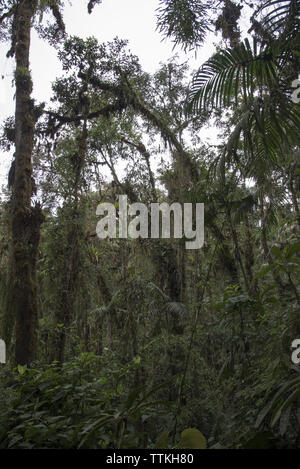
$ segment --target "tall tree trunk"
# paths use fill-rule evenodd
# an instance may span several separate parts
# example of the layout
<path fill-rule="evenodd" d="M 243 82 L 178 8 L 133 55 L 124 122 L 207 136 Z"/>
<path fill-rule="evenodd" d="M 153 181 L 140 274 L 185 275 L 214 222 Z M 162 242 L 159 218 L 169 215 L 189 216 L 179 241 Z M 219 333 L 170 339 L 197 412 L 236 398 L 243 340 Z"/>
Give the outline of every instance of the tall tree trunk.
<path fill-rule="evenodd" d="M 250 289 L 252 294 L 256 292 L 258 289 L 258 283 L 257 279 L 254 279 L 253 272 L 254 261 L 255 261 L 254 257 L 253 238 L 249 221 L 249 217 L 247 213 L 245 216 L 245 234 L 246 238 L 245 245 L 245 266 L 249 280 L 250 284 Z"/>
<path fill-rule="evenodd" d="M 248 280 L 242 259 L 241 252 L 239 245 L 237 232 L 233 223 L 231 214 L 230 209 L 227 209 L 227 217 L 229 221 L 231 232 L 232 233 L 233 241 L 235 249 L 235 256 L 238 263 L 239 263 L 242 274 L 247 292 L 251 291 L 250 290 L 249 280 Z"/>
<path fill-rule="evenodd" d="M 235 262 L 235 258 L 232 255 L 230 249 L 228 245 L 227 240 L 222 231 L 215 222 L 211 219 L 209 219 L 208 225 L 214 236 L 219 244 L 219 252 L 220 260 L 222 264 L 229 274 L 233 284 L 238 284 L 240 283 L 238 270 Z"/>
<path fill-rule="evenodd" d="M 260 235 L 261 240 L 261 244 L 263 248 L 264 256 L 269 265 L 272 265 L 274 262 L 273 257 L 269 248 L 267 239 L 265 222 L 265 218 L 264 199 L 263 195 L 259 195 L 259 214 L 261 226 Z M 280 295 L 284 294 L 284 285 L 279 274 L 272 270 L 272 274 L 274 281 L 276 284 Z"/>
<path fill-rule="evenodd" d="M 289 184 L 289 190 L 290 190 L 293 207 L 296 215 L 296 219 L 298 224 L 299 229 L 300 227 L 300 211 L 297 196 L 297 192 L 295 189 L 293 180 L 291 180 Z"/>
<path fill-rule="evenodd" d="M 72 206 L 70 211 L 71 217 L 68 228 L 66 254 L 64 270 L 64 278 L 60 293 L 59 304 L 56 313 L 57 326 L 59 323 L 57 336 L 55 342 L 55 356 L 57 361 L 61 364 L 64 360 L 67 335 L 70 325 L 74 316 L 77 291 L 79 274 L 81 270 L 81 265 L 80 261 L 82 240 L 85 239 L 83 216 L 79 206 L 82 181 L 81 180 L 86 158 L 88 133 L 87 124 L 87 117 L 88 111 L 87 109 L 81 133 L 77 138 L 77 150 L 72 159 L 73 171 L 75 175 Z"/>
<path fill-rule="evenodd" d="M 31 98 L 32 88 L 32 82 L 29 67 L 29 59 L 31 28 L 32 21 L 36 11 L 37 1 L 29 0 L 22 0 L 16 10 L 15 17 L 16 39 L 15 48 L 16 70 L 15 74 L 16 88 L 15 129 L 16 130 L 15 175 L 12 200 L 12 260 L 14 276 L 13 293 L 16 322 L 16 340 L 15 359 L 17 364 L 28 365 L 35 359 L 37 347 L 38 312 L 36 280 L 36 261 L 40 235 L 40 225 L 42 221 L 41 210 L 39 206 L 31 207 L 32 185 L 32 155 L 35 124 L 34 111 L 34 103 Z"/>

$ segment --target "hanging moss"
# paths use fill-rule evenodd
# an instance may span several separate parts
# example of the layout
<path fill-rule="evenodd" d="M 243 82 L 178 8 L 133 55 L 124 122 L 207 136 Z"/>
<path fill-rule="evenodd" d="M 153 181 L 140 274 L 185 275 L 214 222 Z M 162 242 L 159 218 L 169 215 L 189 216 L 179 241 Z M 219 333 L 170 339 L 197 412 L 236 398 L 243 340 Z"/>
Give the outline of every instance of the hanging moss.
<path fill-rule="evenodd" d="M 233 46 L 240 40 L 240 31 L 238 25 L 238 21 L 241 15 L 242 6 L 236 4 L 230 0 L 225 0 L 221 15 L 220 14 L 218 18 L 215 23 L 216 31 L 221 31 L 223 39 L 230 41 L 230 45 Z"/>

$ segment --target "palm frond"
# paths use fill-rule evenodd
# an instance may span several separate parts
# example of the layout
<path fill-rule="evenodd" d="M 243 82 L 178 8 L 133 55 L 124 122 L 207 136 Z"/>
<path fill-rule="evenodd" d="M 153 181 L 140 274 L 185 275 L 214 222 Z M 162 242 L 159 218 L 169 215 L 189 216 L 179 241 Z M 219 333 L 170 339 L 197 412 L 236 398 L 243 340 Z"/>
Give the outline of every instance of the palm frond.
<path fill-rule="evenodd" d="M 183 303 L 179 302 L 169 302 L 166 304 L 166 308 L 169 313 L 179 315 L 177 316 L 184 315 L 186 312 L 186 307 Z"/>
<path fill-rule="evenodd" d="M 275 425 L 280 421 L 280 429 L 283 434 L 285 429 L 286 431 L 287 421 L 289 417 L 289 411 L 292 407 L 298 401 L 300 394 L 300 381 L 299 370 L 296 368 L 297 376 L 283 384 L 273 397 L 262 410 L 258 416 L 256 423 L 256 428 L 260 427 L 267 417 L 269 417 L 270 421 L 271 428 L 275 427 Z"/>
<path fill-rule="evenodd" d="M 299 0 L 267 0 L 260 8 L 258 11 L 264 13 L 264 11 L 268 9 L 269 11 L 264 14 L 262 23 L 264 27 L 269 33 L 273 34 L 277 32 L 279 33 L 284 30 L 286 34 L 286 38 L 290 37 L 293 33 L 299 31 L 299 17 L 300 7 Z"/>
<path fill-rule="evenodd" d="M 113 294 L 111 299 L 109 303 L 107 305 L 103 305 L 99 307 L 92 310 L 91 313 L 92 315 L 103 316 L 111 312 L 112 308 L 114 308 L 116 303 L 119 296 L 120 290 L 118 290 Z"/>
<path fill-rule="evenodd" d="M 163 292 L 158 286 L 151 282 L 149 282 L 148 287 L 150 290 L 150 291 L 154 292 L 159 293 L 160 296 L 166 301 L 170 301 L 170 297 Z"/>
<path fill-rule="evenodd" d="M 271 89 L 278 87 L 278 73 L 276 62 L 279 52 L 276 46 L 272 47 L 263 47 L 259 45 L 258 40 L 254 37 L 252 48 L 248 39 L 231 49 L 226 50 L 222 50 L 213 55 L 208 61 L 204 63 L 194 77 L 188 99 L 187 111 L 190 113 L 203 111 L 213 108 L 227 107 L 235 101 L 236 105 L 241 97 L 246 104 L 252 96 L 256 87 L 262 88 L 267 87 Z"/>
<path fill-rule="evenodd" d="M 275 167 L 278 162 L 286 152 L 286 149 L 297 145 L 298 139 L 298 130 L 300 126 L 300 108 L 289 100 L 285 99 L 277 103 L 267 96 L 263 99 L 259 98 L 250 103 L 245 111 L 240 118 L 230 135 L 224 150 L 222 159 L 219 165 L 221 171 L 224 171 L 225 163 L 229 166 L 240 161 L 242 157 L 244 162 L 243 169 L 243 173 L 245 177 L 250 177 L 259 178 L 262 173 L 267 174 L 270 169 Z M 243 152 L 241 156 L 241 149 Z"/>
<path fill-rule="evenodd" d="M 162 299 L 163 300 L 166 311 L 172 314 L 184 315 L 186 312 L 186 307 L 183 303 L 176 301 L 172 301 L 170 297 L 161 290 L 158 286 L 151 282 L 149 282 L 149 286 L 150 290 L 154 292 L 158 292 Z M 151 306 L 155 303 L 154 302 L 150 302 Z"/>

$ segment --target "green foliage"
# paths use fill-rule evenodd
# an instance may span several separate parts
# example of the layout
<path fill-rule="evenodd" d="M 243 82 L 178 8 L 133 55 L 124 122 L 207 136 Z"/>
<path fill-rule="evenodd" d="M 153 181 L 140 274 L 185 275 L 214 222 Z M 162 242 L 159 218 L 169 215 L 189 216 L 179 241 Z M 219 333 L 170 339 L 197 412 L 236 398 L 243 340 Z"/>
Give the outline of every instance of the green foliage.
<path fill-rule="evenodd" d="M 206 449 L 206 440 L 202 433 L 198 430 L 194 428 L 190 428 L 188 429 L 187 429 L 182 432 L 180 441 L 178 445 L 179 450 L 180 449 Z"/>
<path fill-rule="evenodd" d="M 276 59 L 278 51 L 270 49 L 269 47 L 259 45 L 259 40 L 254 37 L 252 47 L 248 38 L 233 48 L 219 51 L 203 65 L 194 77 L 190 99 L 190 107 L 200 111 L 212 105 L 218 107 L 228 107 L 234 98 L 236 103 L 241 96 L 244 102 L 253 94 L 254 86 L 261 87 L 266 86 L 271 89 L 278 84 L 278 72 L 276 69 Z"/>
<path fill-rule="evenodd" d="M 176 448 L 181 449 L 206 449 L 207 445 L 206 439 L 203 435 L 198 429 L 194 428 L 189 428 L 184 430 L 181 434 L 180 440 L 176 446 Z M 160 449 L 166 449 L 172 447 L 169 438 L 169 431 L 164 431 L 160 436 L 155 444 L 155 448 Z"/>
<path fill-rule="evenodd" d="M 287 432 L 288 426 L 291 422 L 290 421 L 292 409 L 297 409 L 296 403 L 299 404 L 300 390 L 300 377 L 299 375 L 300 371 L 298 367 L 294 367 L 297 376 L 284 382 L 279 389 L 262 410 L 258 416 L 256 423 L 256 427 L 260 427 L 264 421 L 264 420 L 269 419 L 271 428 L 274 428 L 279 423 L 279 431 L 282 436 Z M 299 408 L 295 411 L 299 413 Z"/>
<path fill-rule="evenodd" d="M 262 16 L 262 23 L 268 33 L 268 34 L 278 36 L 278 34 L 284 33 L 284 40 L 294 37 L 299 29 L 299 2 L 296 0 L 268 0 L 263 2 L 258 11 L 263 13 L 265 9 L 266 13 Z M 288 37 L 285 36 L 288 32 Z"/>
<path fill-rule="evenodd" d="M 207 17 L 207 12 L 209 11 L 210 3 L 208 2 L 200 2 L 196 0 L 161 0 L 159 8 L 157 10 L 157 28 L 164 35 L 173 39 L 175 46 L 179 44 L 186 50 L 199 47 L 204 41 L 211 24 Z"/>
<path fill-rule="evenodd" d="M 102 366 L 102 360 L 94 355 L 85 353 L 60 367 L 56 364 L 28 369 L 21 366 L 1 382 L 1 391 L 10 396 L 5 409 L 1 408 L 0 448 L 66 448 L 128 448 L 136 446 L 140 436 L 134 425 L 146 414 L 148 419 L 160 412 L 160 405 L 153 396 L 154 392 L 143 387 L 134 387 L 126 391 L 124 386 L 129 377 L 139 365 L 136 361 L 129 365 L 116 370 L 108 377 Z"/>

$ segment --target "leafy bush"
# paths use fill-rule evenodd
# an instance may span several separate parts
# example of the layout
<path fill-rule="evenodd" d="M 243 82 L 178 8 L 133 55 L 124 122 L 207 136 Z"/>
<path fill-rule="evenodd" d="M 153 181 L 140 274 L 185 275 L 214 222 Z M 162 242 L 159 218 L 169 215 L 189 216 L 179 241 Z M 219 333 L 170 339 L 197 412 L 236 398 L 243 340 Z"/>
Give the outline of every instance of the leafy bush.
<path fill-rule="evenodd" d="M 48 448 L 70 449 L 75 448 L 127 448 L 138 447 L 141 436 L 140 423 L 160 412 L 158 403 L 152 400 L 153 391 L 149 391 L 142 387 L 132 385 L 126 393 L 124 384 L 132 379 L 139 365 L 138 359 L 118 370 L 113 370 L 108 378 L 101 368 L 101 358 L 92 354 L 84 353 L 59 367 L 56 363 L 38 368 L 30 369 L 20 366 L 13 373 L 3 372 L 1 391 L 2 397 L 0 441 L 0 448 L 17 448 L 21 449 Z"/>

